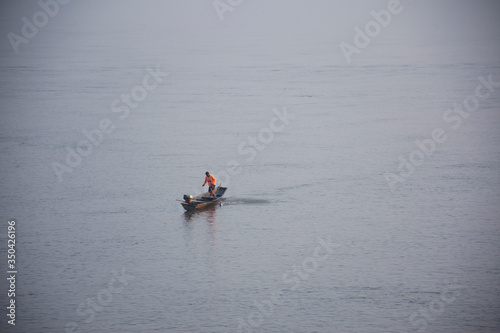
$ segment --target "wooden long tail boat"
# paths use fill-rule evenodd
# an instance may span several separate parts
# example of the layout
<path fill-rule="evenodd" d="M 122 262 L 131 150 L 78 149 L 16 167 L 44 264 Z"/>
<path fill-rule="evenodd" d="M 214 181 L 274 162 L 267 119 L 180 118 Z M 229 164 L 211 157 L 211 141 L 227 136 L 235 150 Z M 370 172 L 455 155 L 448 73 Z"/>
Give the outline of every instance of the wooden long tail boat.
<path fill-rule="evenodd" d="M 206 192 L 195 197 L 191 198 L 190 196 L 184 195 L 184 201 L 180 203 L 186 211 L 190 211 L 207 207 L 215 204 L 222 201 L 222 197 L 227 189 L 226 187 L 222 187 L 219 185 L 214 191 L 216 196 L 212 198 L 210 192 Z"/>

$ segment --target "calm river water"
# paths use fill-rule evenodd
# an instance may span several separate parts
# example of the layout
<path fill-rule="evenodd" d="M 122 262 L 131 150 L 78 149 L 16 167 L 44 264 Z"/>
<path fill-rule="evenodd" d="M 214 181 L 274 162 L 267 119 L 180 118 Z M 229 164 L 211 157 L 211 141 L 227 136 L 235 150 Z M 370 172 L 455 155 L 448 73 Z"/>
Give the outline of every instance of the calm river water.
<path fill-rule="evenodd" d="M 1 214 L 2 306 L 6 314 L 8 284 L 6 280 L 7 221 L 15 217 L 17 241 L 16 326 L 8 325 L 5 313 L 0 323 L 3 332 L 414 332 L 499 332 L 499 192 L 500 186 L 499 85 L 485 82 L 500 82 L 497 41 L 460 39 L 417 44 L 409 38 L 380 39 L 347 65 L 338 47 L 339 40 L 314 38 L 212 40 L 193 42 L 177 31 L 161 39 L 143 37 L 134 26 L 93 33 L 77 26 L 65 29 L 54 23 L 15 54 L 6 38 L 2 41 L 0 167 L 2 175 Z M 222 206 L 186 215 L 177 199 L 201 193 L 205 170 L 214 174 L 228 189 Z M 464 113 L 448 111 L 465 102 L 475 111 Z M 19 31 L 22 21 L 3 27 L 2 32 Z M 411 60 L 403 50 L 414 50 L 419 56 Z M 482 99 L 472 99 L 478 88 Z"/>

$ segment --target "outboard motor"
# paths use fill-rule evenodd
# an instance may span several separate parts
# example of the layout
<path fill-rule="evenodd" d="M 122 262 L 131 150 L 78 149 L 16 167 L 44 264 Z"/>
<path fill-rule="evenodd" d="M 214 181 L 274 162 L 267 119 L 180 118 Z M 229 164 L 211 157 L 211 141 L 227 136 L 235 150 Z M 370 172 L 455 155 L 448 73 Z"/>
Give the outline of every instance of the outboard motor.
<path fill-rule="evenodd" d="M 183 198 L 186 203 L 191 203 L 193 198 L 193 196 L 191 195 L 184 195 Z"/>

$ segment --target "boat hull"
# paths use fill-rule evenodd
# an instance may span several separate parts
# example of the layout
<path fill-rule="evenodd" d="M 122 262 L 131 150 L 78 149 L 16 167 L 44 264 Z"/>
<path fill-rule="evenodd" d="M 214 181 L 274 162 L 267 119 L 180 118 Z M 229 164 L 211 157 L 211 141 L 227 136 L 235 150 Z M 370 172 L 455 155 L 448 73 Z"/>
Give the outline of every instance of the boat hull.
<path fill-rule="evenodd" d="M 181 204 L 186 211 L 201 210 L 201 209 L 216 205 L 216 204 L 221 202 L 222 201 L 222 197 L 221 199 L 219 199 L 204 203 L 195 204 L 181 203 Z"/>
<path fill-rule="evenodd" d="M 227 188 L 220 186 L 216 188 L 216 198 L 211 198 L 209 192 L 204 193 L 193 198 L 193 201 L 190 203 L 185 202 L 181 202 L 181 204 L 186 211 L 198 210 L 209 207 L 221 202 L 223 199 L 222 197 L 227 189 Z"/>

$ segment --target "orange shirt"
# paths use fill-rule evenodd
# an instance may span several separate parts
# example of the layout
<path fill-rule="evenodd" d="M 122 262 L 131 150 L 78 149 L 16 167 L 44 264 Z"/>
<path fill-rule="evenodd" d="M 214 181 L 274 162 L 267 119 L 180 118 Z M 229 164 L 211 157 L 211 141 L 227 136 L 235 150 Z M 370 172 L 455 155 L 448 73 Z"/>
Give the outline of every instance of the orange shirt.
<path fill-rule="evenodd" d="M 208 181 L 209 186 L 214 185 L 216 185 L 216 178 L 212 175 L 205 177 L 205 181 L 203 185 L 205 185 Z"/>

